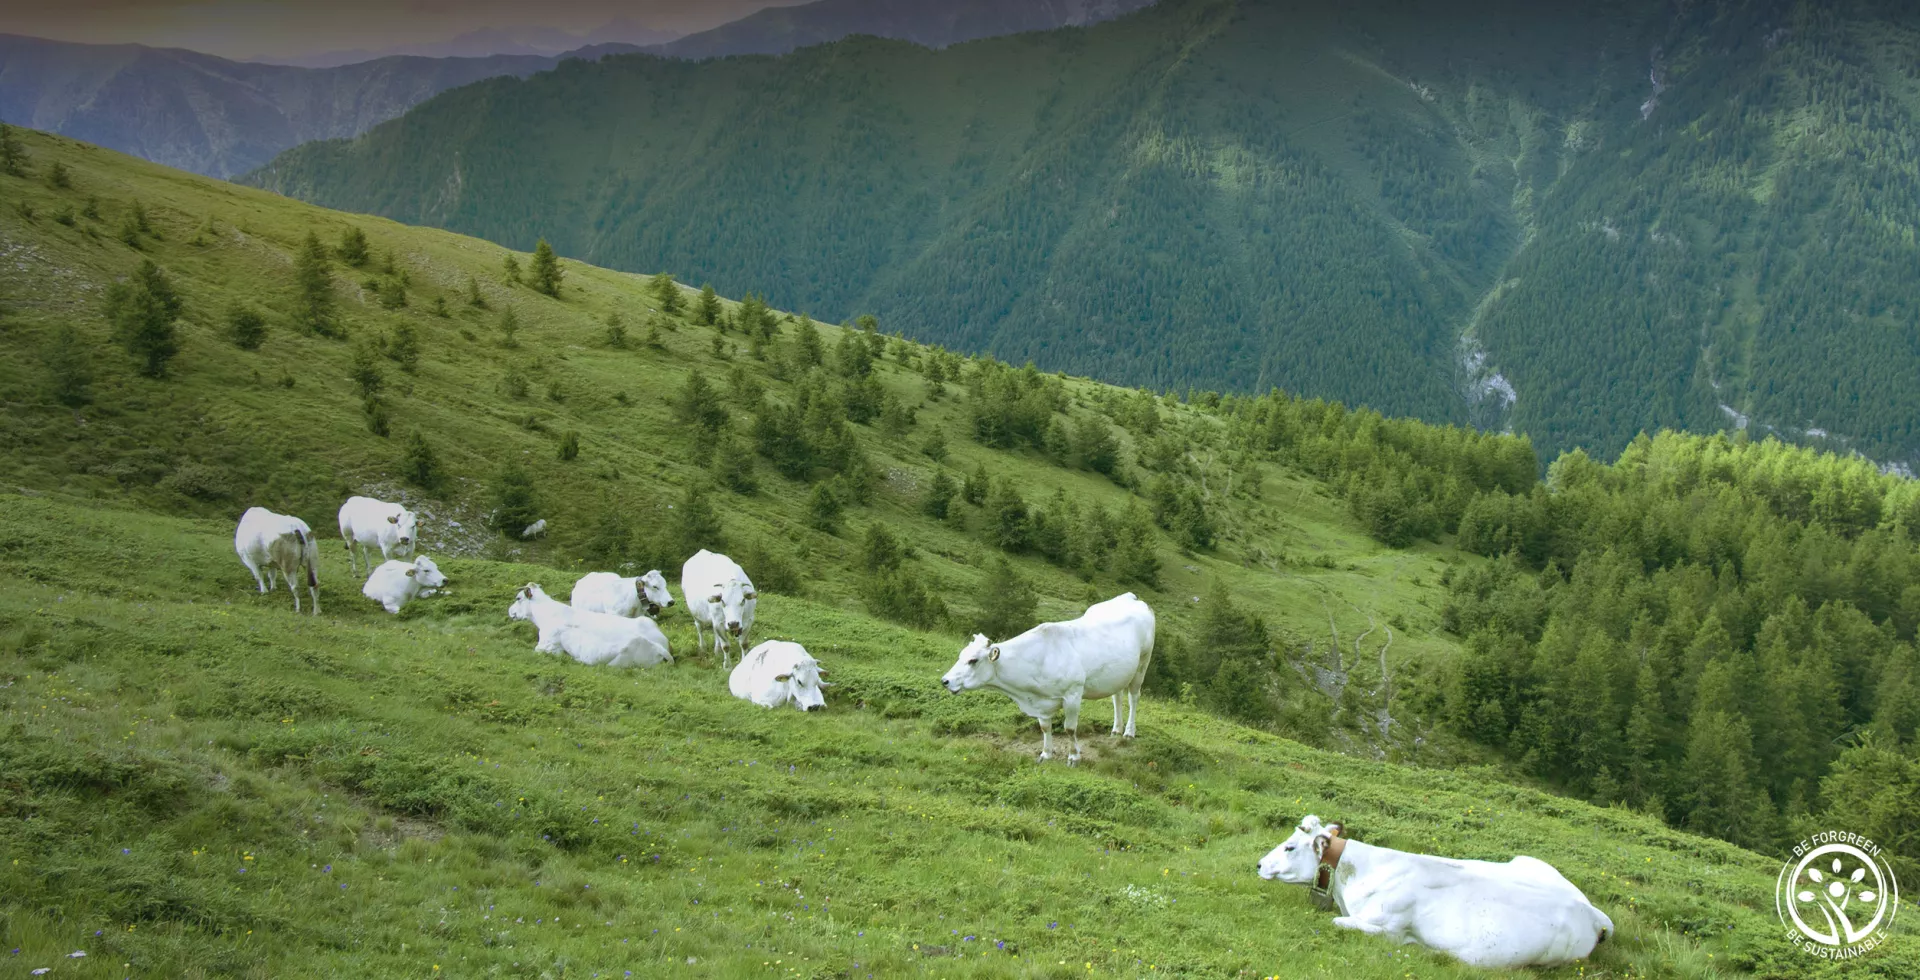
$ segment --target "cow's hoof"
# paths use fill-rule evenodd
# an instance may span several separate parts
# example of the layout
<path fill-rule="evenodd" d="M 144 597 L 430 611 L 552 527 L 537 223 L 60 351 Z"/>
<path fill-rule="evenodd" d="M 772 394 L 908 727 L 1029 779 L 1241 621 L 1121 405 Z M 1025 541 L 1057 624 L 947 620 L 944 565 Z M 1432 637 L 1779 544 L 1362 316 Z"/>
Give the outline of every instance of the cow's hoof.
<path fill-rule="evenodd" d="M 1076 766 L 1080 758 L 1078 755 L 1070 755 L 1067 760 L 1067 764 L 1070 766 Z"/>
<path fill-rule="evenodd" d="M 1043 762 L 1047 761 L 1051 758 L 1050 754 L 1046 752 L 1043 752 L 1038 755 L 1038 761 Z"/>

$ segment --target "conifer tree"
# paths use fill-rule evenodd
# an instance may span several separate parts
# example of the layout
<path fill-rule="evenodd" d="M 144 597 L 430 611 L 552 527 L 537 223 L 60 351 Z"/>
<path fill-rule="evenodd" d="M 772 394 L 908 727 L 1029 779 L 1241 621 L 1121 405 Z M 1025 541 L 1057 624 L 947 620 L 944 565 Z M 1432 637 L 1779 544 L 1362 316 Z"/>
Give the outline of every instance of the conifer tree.
<path fill-rule="evenodd" d="M 985 503 L 990 487 L 990 480 L 984 463 L 979 463 L 965 479 L 962 490 L 962 497 L 969 503 L 980 507 Z"/>
<path fill-rule="evenodd" d="M 467 295 L 467 304 L 472 308 L 484 309 L 488 307 L 488 303 L 478 287 L 477 280 L 469 275 Z"/>
<path fill-rule="evenodd" d="M 695 322 L 700 325 L 711 326 L 719 323 L 723 309 L 721 302 L 711 284 L 705 284 L 702 288 L 695 307 Z"/>
<path fill-rule="evenodd" d="M 520 327 L 520 322 L 515 308 L 510 305 L 503 308 L 499 321 L 499 327 L 502 338 L 502 346 L 510 349 L 518 347 L 517 334 Z"/>
<path fill-rule="evenodd" d="M 511 285 L 522 284 L 522 273 L 521 266 L 516 256 L 508 252 L 503 259 L 503 274 L 506 282 Z"/>
<path fill-rule="evenodd" d="M 45 354 L 45 362 L 54 398 L 63 405 L 76 408 L 92 402 L 91 384 L 93 377 L 89 354 L 83 342 L 70 324 L 63 324 L 56 333 Z"/>
<path fill-rule="evenodd" d="M 928 485 L 922 499 L 921 508 L 923 513 L 936 520 L 943 520 L 947 518 L 952 501 L 958 489 L 952 479 L 942 470 L 937 470 Z"/>
<path fill-rule="evenodd" d="M 527 527 L 539 520 L 540 499 L 532 478 L 516 459 L 510 459 L 502 467 L 494 480 L 493 493 L 495 507 L 489 522 L 494 528 L 510 536 L 517 536 Z"/>
<path fill-rule="evenodd" d="M 257 350 L 263 343 L 266 336 L 266 327 L 264 318 L 256 310 L 236 302 L 228 309 L 227 322 L 229 336 L 235 345 L 244 350 Z"/>
<path fill-rule="evenodd" d="M 298 291 L 296 297 L 296 321 L 304 332 L 325 337 L 337 337 L 342 335 L 335 311 L 328 251 L 314 232 L 310 231 L 295 264 L 295 275 Z"/>
<path fill-rule="evenodd" d="M 140 371 L 146 376 L 157 379 L 166 376 L 168 363 L 179 351 L 174 325 L 182 311 L 182 302 L 163 271 L 151 259 L 143 261 L 128 281 L 114 284 L 109 290 L 107 300 L 108 317 L 121 344 L 141 362 Z"/>
<path fill-rule="evenodd" d="M 671 315 L 678 313 L 682 306 L 682 299 L 679 288 L 671 274 L 662 272 L 654 275 L 649 281 L 648 288 L 659 303 L 661 312 Z"/>
<path fill-rule="evenodd" d="M 545 238 L 541 238 L 538 242 L 533 256 L 530 268 L 531 285 L 535 290 L 551 297 L 559 298 L 564 271 L 560 266 L 552 248 Z"/>
<path fill-rule="evenodd" d="M 27 160 L 26 152 L 14 128 L 4 123 L 0 123 L 0 172 L 12 176 L 22 176 Z"/>
<path fill-rule="evenodd" d="M 61 161 L 54 161 L 48 173 L 48 181 L 50 186 L 56 189 L 69 189 L 71 185 L 71 175 L 69 170 Z"/>
<path fill-rule="evenodd" d="M 1032 586 L 1005 557 L 997 556 L 975 592 L 975 603 L 979 610 L 974 623 L 974 630 L 993 639 L 1007 639 L 1022 633 L 1036 624 L 1037 595 Z"/>
<path fill-rule="evenodd" d="M 370 245 L 364 232 L 358 226 L 349 226 L 342 236 L 337 252 L 339 259 L 348 266 L 357 268 L 363 266 L 370 258 Z"/>
<path fill-rule="evenodd" d="M 421 354 L 419 332 L 411 322 L 403 321 L 394 328 L 386 353 L 388 358 L 394 361 L 405 372 L 412 373 L 417 370 Z"/>
<path fill-rule="evenodd" d="M 414 429 L 410 434 L 401 468 L 401 476 L 413 485 L 429 490 L 437 489 L 441 476 L 437 456 L 426 438 L 420 430 Z"/>

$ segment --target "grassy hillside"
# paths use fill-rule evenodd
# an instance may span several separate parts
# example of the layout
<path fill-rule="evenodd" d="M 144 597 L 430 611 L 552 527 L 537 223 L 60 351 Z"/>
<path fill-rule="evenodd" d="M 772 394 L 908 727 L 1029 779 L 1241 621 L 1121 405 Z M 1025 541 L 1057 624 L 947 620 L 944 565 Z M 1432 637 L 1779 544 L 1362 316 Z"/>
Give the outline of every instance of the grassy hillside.
<path fill-rule="evenodd" d="M 726 697 L 720 670 L 698 657 L 652 672 L 604 672 L 532 653 L 529 628 L 504 620 L 505 597 L 522 580 L 563 587 L 570 574 L 536 566 L 454 558 L 443 563 L 453 586 L 395 620 L 352 598 L 334 573 L 321 619 L 294 617 L 283 593 L 257 597 L 231 555 L 227 521 L 154 517 L 61 498 L 8 496 L 0 516 L 0 820 L 0 921 L 11 969 L 55 965 L 62 975 L 196 976 L 659 976 L 671 969 L 712 976 L 1153 976 L 1466 977 L 1484 974 L 1331 928 L 1301 889 L 1259 882 L 1252 866 L 1307 811 L 1338 815 L 1370 842 L 1479 858 L 1527 852 L 1550 859 L 1612 915 L 1621 932 L 1587 965 L 1542 976 L 1816 977 L 1781 938 L 1768 898 L 1777 861 L 1665 829 L 1645 818 L 1511 788 L 1480 774 L 1418 771 L 1309 750 L 1158 698 L 1144 701 L 1139 740 L 1120 746 L 1098 735 L 1082 769 L 1034 765 L 1032 728 L 999 696 L 948 696 L 934 685 L 956 648 L 951 638 L 902 630 L 811 600 L 769 595 L 760 612 L 767 632 L 806 641 L 838 682 L 825 715 L 765 711 Z M 1911 976 L 1920 939 L 1910 926 L 1882 955 L 1833 976 Z M 692 638 L 685 618 L 666 620 L 683 653 Z"/>
<path fill-rule="evenodd" d="M 1622 925 L 1583 976 L 1807 976 L 1771 917 L 1772 858 L 1663 828 L 1656 820 L 1511 787 L 1497 768 L 1416 771 L 1361 756 L 1446 764 L 1480 754 L 1436 724 L 1438 680 L 1459 650 L 1440 623 L 1444 579 L 1480 562 L 1431 543 L 1388 549 L 1368 532 L 1436 518 L 1463 477 L 1397 461 L 1396 488 L 1374 486 L 1366 456 L 1297 436 L 1299 468 L 1247 451 L 1247 416 L 972 362 L 937 388 L 927 375 L 941 353 L 889 342 L 871 377 L 912 423 L 847 425 L 862 465 L 786 478 L 743 444 L 717 458 L 756 458 L 757 492 L 707 491 L 726 543 L 763 581 L 762 635 L 800 638 L 841 683 L 825 716 L 764 713 L 731 699 L 679 613 L 666 621 L 683 663 L 643 674 L 596 671 L 530 653 L 531 633 L 503 619 L 512 586 L 533 579 L 563 589 L 590 554 L 643 559 L 684 526 L 685 488 L 716 475 L 702 445 L 750 442 L 744 412 L 710 438 L 673 407 L 697 368 L 733 409 L 756 384 L 774 406 L 861 390 L 826 367 L 790 372 L 805 323 L 775 317 L 777 337 L 660 314 L 643 278 L 568 263 L 558 300 L 504 282 L 504 250 L 484 242 L 321 210 L 38 134 L 23 134 L 23 176 L 0 176 L 0 369 L 8 494 L 0 511 L 0 770 L 4 938 L 23 966 L 102 975 L 126 962 L 151 975 L 648 975 L 676 966 L 718 975 L 1474 975 L 1428 955 L 1336 933 L 1297 890 L 1258 883 L 1251 866 L 1306 810 L 1344 817 L 1365 840 L 1471 856 L 1532 853 L 1558 864 Z M 937 469 L 960 478 L 981 467 L 1037 505 L 1056 498 L 1121 514 L 1168 489 L 1178 503 L 1166 528 L 1146 526 L 1159 584 L 1136 581 L 1116 557 L 1046 560 L 1032 547 L 1011 557 L 1049 617 L 1130 588 L 1162 611 L 1160 664 L 1192 680 L 1144 699 L 1141 740 L 1118 746 L 1097 735 L 1083 770 L 1032 764 L 1038 736 L 1004 699 L 947 696 L 934 686 L 989 593 L 1000 513 L 960 501 L 938 522 L 920 508 Z M 338 500 L 360 489 L 406 496 L 429 516 L 422 536 L 454 585 L 396 620 L 377 613 L 323 550 L 323 617 L 294 619 L 283 593 L 260 597 L 230 551 L 233 515 L 252 502 L 303 515 L 326 538 Z M 1041 397 L 1057 384 L 1066 425 L 1117 416 L 1125 487 L 1043 444 L 977 438 L 980 413 Z M 155 381 L 110 336 L 103 297 L 146 258 L 156 260 L 181 297 L 180 351 Z M 1265 422 L 1353 428 L 1417 454 L 1440 447 L 1479 467 L 1533 473 L 1530 447 L 1302 404 Z M 866 529 L 892 526 L 912 578 L 951 605 L 945 625 L 926 633 L 876 619 Z M 356 226 L 372 241 L 364 266 L 331 265 L 342 340 L 300 332 L 295 266 L 308 230 L 337 245 Z M 529 475 L 552 533 L 525 543 L 483 529 L 506 461 Z M 864 465 L 872 495 L 822 531 L 810 503 L 822 487 L 850 487 Z M 400 478 L 416 428 L 447 471 L 431 492 Z M 1905 976 L 1914 969 L 1906 935 L 1898 946 L 1836 975 Z M 374 435 L 354 374 L 380 372 L 390 435 Z M 254 351 L 232 342 L 234 304 L 263 315 L 266 340 Z M 388 357 L 406 327 L 422 352 L 411 373 Z M 866 342 L 861 331 L 822 327 L 828 351 Z M 1192 508 L 1212 515 L 1214 542 L 1193 544 Z M 920 449 L 937 428 L 949 447 L 941 465 Z M 1276 730 L 1351 750 L 1335 755 L 1275 736 Z M 629 327 L 626 347 L 609 344 L 611 312 Z M 1219 713 L 1250 713 L 1262 728 L 1237 727 Z"/>
<path fill-rule="evenodd" d="M 1863 1 L 1792 9 L 1769 3 L 1554 5 L 1464 2 L 1305 4 L 1275 0 L 1170 0 L 1128 17 L 1082 30 L 994 39 L 938 51 L 857 39 L 792 54 L 690 65 L 637 56 L 459 89 L 361 138 L 299 147 L 249 179 L 319 203 L 446 227 L 526 248 L 544 234 L 564 253 L 614 268 L 659 269 L 838 317 L 869 310 L 925 339 L 1136 384 L 1262 391 L 1269 385 L 1435 421 L 1511 425 L 1554 453 L 1579 445 L 1611 459 L 1639 430 L 1743 426 L 1887 459 L 1916 460 L 1912 278 L 1920 204 L 1913 148 L 1917 23 L 1909 6 Z"/>

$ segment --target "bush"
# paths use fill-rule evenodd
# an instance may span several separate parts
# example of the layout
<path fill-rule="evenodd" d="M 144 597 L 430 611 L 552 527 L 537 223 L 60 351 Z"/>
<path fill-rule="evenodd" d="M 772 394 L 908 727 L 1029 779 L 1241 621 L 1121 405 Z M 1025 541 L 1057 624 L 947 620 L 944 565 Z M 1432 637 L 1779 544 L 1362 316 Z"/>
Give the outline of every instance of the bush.
<path fill-rule="evenodd" d="M 93 375 L 87 348 L 71 325 L 62 325 L 43 356 L 54 398 L 63 405 L 76 408 L 92 402 L 91 386 Z"/>
<path fill-rule="evenodd" d="M 356 226 L 351 226 L 343 234 L 336 251 L 338 258 L 347 265 L 357 268 L 363 266 L 371 256 L 368 240 L 363 231 Z"/>
<path fill-rule="evenodd" d="M 943 471 L 937 471 L 928 485 L 921 502 L 921 509 L 924 514 L 936 520 L 944 520 L 948 515 L 952 501 L 959 490 L 953 480 Z"/>
<path fill-rule="evenodd" d="M 921 629 L 934 629 L 944 624 L 948 617 L 948 610 L 936 591 L 927 586 L 913 567 L 903 565 L 869 575 L 862 587 L 863 598 L 869 610 L 875 615 Z"/>
<path fill-rule="evenodd" d="M 492 527 L 508 535 L 516 535 L 539 519 L 539 498 L 532 478 L 517 461 L 508 461 L 497 474 L 493 486 L 494 510 L 489 521 Z"/>
<path fill-rule="evenodd" d="M 1036 624 L 1037 595 L 1029 582 L 1020 575 L 1009 560 L 999 556 L 981 582 L 974 597 L 980 610 L 974 621 L 975 631 L 996 639 L 1005 639 L 1022 633 Z"/>
<path fill-rule="evenodd" d="M 166 376 L 168 363 L 179 351 L 174 325 L 181 314 L 183 304 L 164 272 L 152 260 L 143 260 L 128 281 L 114 284 L 107 293 L 107 317 L 114 327 L 116 337 L 141 363 L 141 374 L 157 379 Z"/>
<path fill-rule="evenodd" d="M 736 439 L 729 439 L 716 450 L 713 465 L 713 473 L 716 483 L 737 494 L 750 495 L 758 492 L 759 486 L 755 472 L 754 454 L 744 443 Z"/>
<path fill-rule="evenodd" d="M 229 337 L 236 346 L 244 350 L 257 350 L 263 343 L 266 336 L 266 327 L 264 318 L 256 311 L 241 304 L 236 303 L 229 308 L 227 315 L 227 325 Z"/>
<path fill-rule="evenodd" d="M 370 432 L 383 438 L 389 436 L 391 423 L 390 413 L 384 400 L 376 396 L 370 396 L 363 400 L 363 410 Z"/>
<path fill-rule="evenodd" d="M 844 508 L 843 502 L 830 483 L 823 482 L 815 485 L 808 499 L 808 526 L 830 534 L 837 532 L 839 518 Z"/>
<path fill-rule="evenodd" d="M 430 490 L 437 488 L 441 478 L 441 474 L 436 454 L 422 432 L 415 428 L 410 434 L 401 467 L 401 477 L 416 486 Z"/>
<path fill-rule="evenodd" d="M 418 330 L 410 322 L 403 322 L 395 327 L 386 348 L 387 357 L 397 363 L 404 372 L 412 373 L 417 370 L 420 357 L 420 343 Z"/>
<path fill-rule="evenodd" d="M 372 344 L 362 343 L 354 347 L 349 377 L 356 386 L 362 398 L 370 400 L 376 397 L 385 387 L 385 379 L 378 362 L 378 354 Z"/>
<path fill-rule="evenodd" d="M 578 431 L 568 430 L 563 435 L 558 448 L 558 459 L 564 462 L 577 459 L 580 449 L 580 443 Z"/>

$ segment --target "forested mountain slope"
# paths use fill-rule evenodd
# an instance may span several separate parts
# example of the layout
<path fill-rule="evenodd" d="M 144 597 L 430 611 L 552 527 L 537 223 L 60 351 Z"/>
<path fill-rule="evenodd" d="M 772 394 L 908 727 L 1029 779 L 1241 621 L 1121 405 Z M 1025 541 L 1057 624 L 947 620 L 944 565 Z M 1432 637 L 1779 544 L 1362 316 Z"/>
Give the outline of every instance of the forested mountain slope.
<path fill-rule="evenodd" d="M 20 968 L 163 976 L 737 974 L 987 977 L 1104 974 L 1488 977 L 1420 950 L 1333 928 L 1300 890 L 1259 882 L 1252 866 L 1307 810 L 1344 819 L 1359 839 L 1428 853 L 1548 859 L 1606 909 L 1618 929 L 1591 961 L 1540 976 L 1912 977 L 1920 950 L 1911 909 L 1885 947 L 1856 962 L 1814 964 L 1783 937 L 1771 904 L 1778 858 L 1662 826 L 1656 813 L 1777 851 L 1775 835 L 1815 819 L 1873 834 L 1910 859 L 1915 687 L 1910 662 L 1913 590 L 1915 493 L 1857 463 L 1769 445 L 1663 436 L 1609 468 L 1568 456 L 1543 487 L 1528 443 L 1285 397 L 1170 399 L 976 359 L 637 277 L 289 201 L 48 136 L 0 131 L 15 169 L 0 180 L 0 853 L 0 932 Z M 677 610 L 663 617 L 680 662 L 650 671 L 607 671 L 531 653 L 532 632 L 504 619 L 505 597 L 531 579 L 560 595 L 584 567 L 669 565 L 700 545 L 743 559 L 762 591 L 758 635 L 802 638 L 833 672 L 827 713 L 769 712 L 733 699 Z M 1034 726 L 997 695 L 950 696 L 933 685 L 971 627 L 999 635 L 1128 589 L 1160 610 L 1155 666 L 1135 742 L 1095 735 L 1082 768 L 1034 764 Z M 1727 684 L 1759 610 L 1780 607 L 1759 586 L 1824 602 L 1807 631 L 1877 682 L 1806 688 L 1817 748 L 1870 738 L 1840 755 L 1779 756 L 1775 715 L 1739 742 L 1746 690 Z M 393 618 L 359 597 L 330 536 L 334 507 L 355 490 L 408 500 L 452 584 Z M 234 514 L 255 502 L 303 516 L 322 535 L 321 616 L 294 616 L 284 591 L 259 596 L 230 549 Z M 1614 679 L 1638 652 L 1627 642 L 1584 642 L 1566 672 L 1563 616 L 1609 631 L 1626 605 L 1581 583 L 1596 542 L 1620 543 L 1652 566 L 1597 563 L 1669 644 L 1631 717 L 1657 721 L 1656 738 L 1615 741 Z M 1765 785 L 1784 771 L 1722 767 L 1699 800 L 1676 793 L 1699 768 L 1589 768 L 1671 752 L 1676 741 L 1705 758 L 1801 766 L 1805 810 L 1776 810 Z M 1729 625 L 1720 640 L 1661 591 L 1672 580 Z M 1715 579 L 1689 566 L 1729 561 L 1744 534 L 1778 539 Z M 1615 804 L 1604 808 L 1507 784 L 1549 779 Z M 1524 709 L 1581 694 L 1562 718 Z M 1527 729 L 1512 738 L 1498 724 L 1512 703 Z M 533 517 L 549 519 L 546 539 L 517 539 Z M 1685 684 L 1712 710 L 1690 724 Z"/>
<path fill-rule="evenodd" d="M 1920 30 L 1905 4 L 1627 3 L 1603 7 L 1470 2 L 1306 4 L 1248 0 L 1173 0 L 1092 28 L 990 39 L 936 51 L 858 38 L 785 56 L 690 64 L 628 56 L 453 92 L 357 140 L 299 147 L 249 179 L 321 203 L 452 228 L 524 248 L 544 234 L 565 254 L 623 269 L 659 269 L 834 317 L 869 309 L 916 337 L 1139 385 L 1262 390 L 1271 385 L 1435 420 L 1514 427 L 1554 450 L 1580 445 L 1611 456 L 1643 428 L 1761 426 L 1767 431 L 1903 461 L 1920 451 L 1920 336 L 1916 336 L 1916 252 Z"/>

